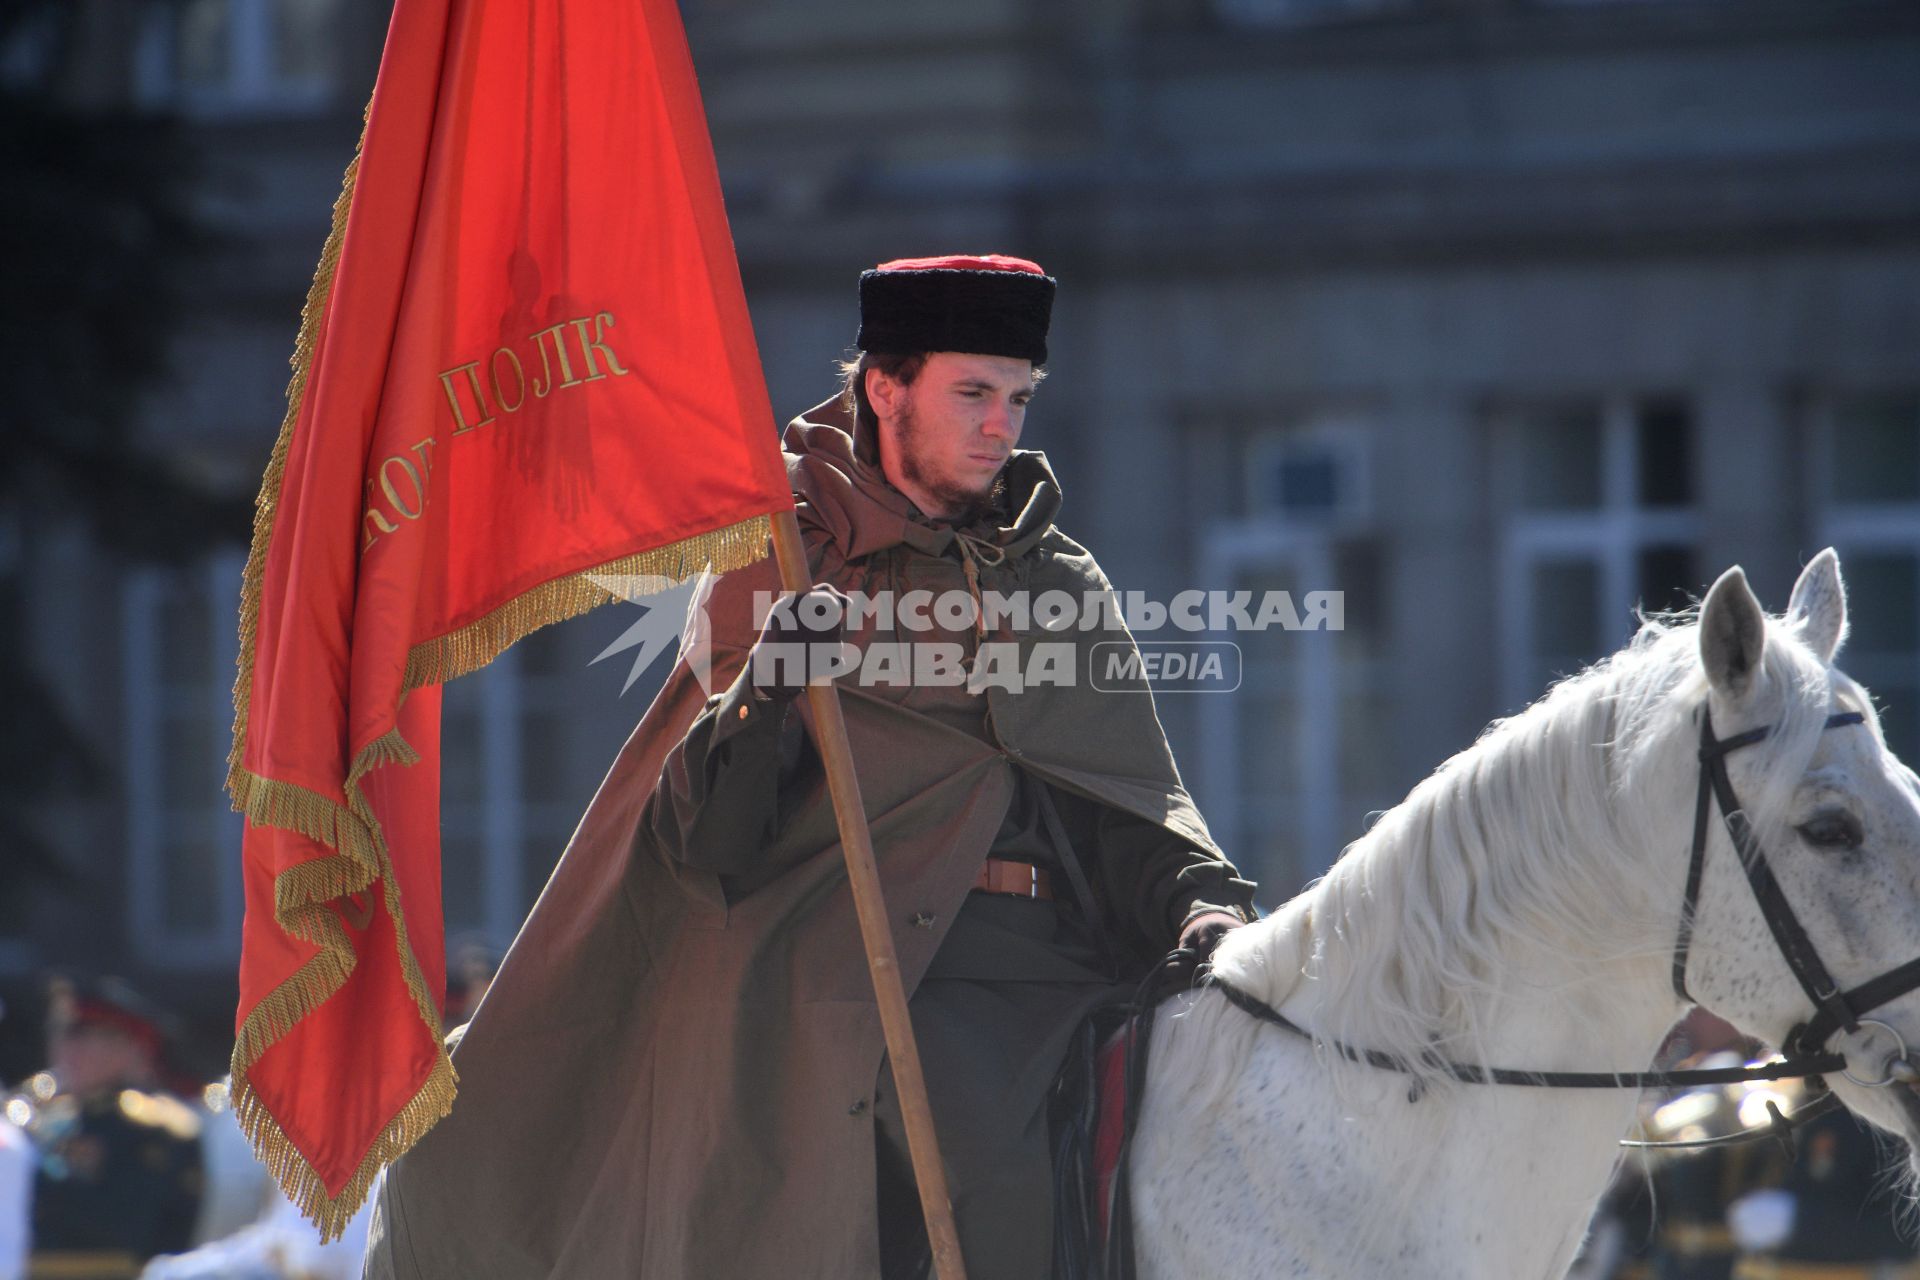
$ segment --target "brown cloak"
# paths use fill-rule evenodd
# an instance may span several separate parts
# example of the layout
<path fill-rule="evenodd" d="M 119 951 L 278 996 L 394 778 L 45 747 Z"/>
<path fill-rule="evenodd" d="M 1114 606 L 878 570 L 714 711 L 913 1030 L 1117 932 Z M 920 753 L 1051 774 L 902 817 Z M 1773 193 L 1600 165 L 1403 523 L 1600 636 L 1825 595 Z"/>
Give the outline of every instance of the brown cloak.
<path fill-rule="evenodd" d="M 373 1280 L 521 1280 L 641 1276 L 669 1280 L 876 1275 L 873 1094 L 884 1047 L 826 786 L 804 787 L 764 848 L 716 847 L 698 833 L 698 743 L 744 732 L 763 711 L 739 673 L 758 626 L 752 598 L 778 586 L 766 562 L 721 578 L 710 601 L 715 695 L 709 698 L 684 662 L 676 668 L 613 765 L 454 1056 L 460 1093 L 452 1113 L 389 1172 L 377 1209 L 366 1273 Z M 1194 901 L 1245 901 L 1180 779 L 1144 683 L 1116 692 L 1091 687 L 1095 646 L 1133 643 L 1111 610 L 1100 628 L 996 633 L 992 640 L 1072 645 L 1075 681 L 1011 689 L 841 687 L 905 984 L 913 991 L 961 905 L 1008 807 L 1016 763 L 1065 792 L 1097 803 L 1102 837 L 1086 860 L 1122 944 L 1135 959 L 1164 953 Z M 926 524 L 883 478 L 868 437 L 856 448 L 845 416 L 830 402 L 795 420 L 783 439 L 815 578 L 853 590 L 968 590 L 954 531 Z M 987 548 L 975 557 L 982 591 L 1111 593 L 1092 556 L 1051 525 L 1060 493 L 1042 454 L 1020 451 L 1009 465 L 999 516 L 971 530 Z M 974 642 L 972 631 L 896 638 Z"/>

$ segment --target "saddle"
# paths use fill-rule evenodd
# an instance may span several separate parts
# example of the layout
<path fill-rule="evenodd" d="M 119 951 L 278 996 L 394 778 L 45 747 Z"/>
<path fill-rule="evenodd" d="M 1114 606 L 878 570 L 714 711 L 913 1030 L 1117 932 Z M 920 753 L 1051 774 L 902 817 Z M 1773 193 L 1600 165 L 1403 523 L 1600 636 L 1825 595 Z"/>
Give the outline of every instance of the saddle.
<path fill-rule="evenodd" d="M 1159 1004 L 1194 981 L 1192 957 L 1176 951 L 1147 977 L 1130 1002 L 1094 1009 L 1076 1030 L 1050 1099 L 1050 1117 L 1054 1139 L 1054 1280 L 1131 1280 L 1135 1273 L 1126 1158 L 1145 1082 L 1152 1016 Z"/>

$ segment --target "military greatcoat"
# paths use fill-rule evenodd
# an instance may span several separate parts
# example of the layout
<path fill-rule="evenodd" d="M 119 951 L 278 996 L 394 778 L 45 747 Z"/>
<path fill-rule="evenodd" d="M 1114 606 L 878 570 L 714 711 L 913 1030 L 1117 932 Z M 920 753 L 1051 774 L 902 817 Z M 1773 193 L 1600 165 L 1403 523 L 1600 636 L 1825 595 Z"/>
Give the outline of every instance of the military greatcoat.
<path fill-rule="evenodd" d="M 742 668 L 759 628 L 753 597 L 778 588 L 771 564 L 721 578 L 705 607 L 712 638 L 710 678 L 683 659 L 617 759 L 454 1056 L 461 1089 L 452 1114 L 392 1169 L 376 1211 L 367 1274 L 380 1280 L 654 1277 L 669 1280 L 876 1276 L 874 1097 L 884 1046 L 825 781 L 803 761 L 785 763 L 776 821 L 749 839 L 703 798 L 731 748 L 757 752 L 781 735 L 756 733 L 756 717 L 806 714 L 757 701 Z M 1073 678 L 981 689 L 842 681 L 842 699 L 906 986 L 912 993 L 941 949 L 1024 782 L 1037 779 L 1077 806 L 1094 834 L 1080 853 L 1123 968 L 1163 953 L 1195 903 L 1244 904 L 1247 890 L 1215 846 L 1179 776 L 1139 670 L 1098 652 L 1134 644 L 1110 606 L 1093 626 L 1051 630 L 1002 618 L 985 638 L 968 626 L 898 637 L 858 630 L 861 647 L 896 639 L 1012 646 L 1022 671 L 1040 644 L 1066 645 Z M 884 480 L 872 441 L 830 402 L 795 420 L 782 440 L 814 577 L 853 591 L 1064 592 L 1077 603 L 1112 595 L 1092 556 L 1053 525 L 1061 493 L 1042 454 L 1016 452 L 993 515 L 965 531 L 928 523 Z"/>

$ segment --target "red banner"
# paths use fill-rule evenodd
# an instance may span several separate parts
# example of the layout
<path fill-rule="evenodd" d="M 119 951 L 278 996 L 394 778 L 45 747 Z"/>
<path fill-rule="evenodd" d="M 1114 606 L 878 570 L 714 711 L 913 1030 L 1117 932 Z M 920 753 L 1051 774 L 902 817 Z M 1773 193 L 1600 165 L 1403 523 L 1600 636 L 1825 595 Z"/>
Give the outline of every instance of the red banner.
<path fill-rule="evenodd" d="M 524 633 L 611 599 L 588 574 L 686 574 L 736 567 L 766 553 L 768 513 L 791 505 L 679 15 L 670 0 L 398 0 L 359 155 L 350 169 L 298 335 L 288 409 L 263 482 L 243 592 L 230 793 L 248 820 L 243 855 L 247 907 L 232 1088 L 240 1121 L 291 1197 L 332 1235 L 364 1200 L 371 1177 L 448 1111 L 456 1085 L 438 1025 L 444 986 L 438 835 L 439 683 L 485 664 Z"/>

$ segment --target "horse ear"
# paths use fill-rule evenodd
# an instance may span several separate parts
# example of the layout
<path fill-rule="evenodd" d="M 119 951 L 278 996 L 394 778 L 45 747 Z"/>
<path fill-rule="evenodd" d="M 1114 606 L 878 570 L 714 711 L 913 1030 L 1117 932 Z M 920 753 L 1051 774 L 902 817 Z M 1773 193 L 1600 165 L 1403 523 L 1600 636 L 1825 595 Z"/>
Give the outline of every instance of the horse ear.
<path fill-rule="evenodd" d="M 1711 587 L 1702 605 L 1699 624 L 1701 657 L 1711 686 L 1730 699 L 1739 700 L 1751 690 L 1760 667 L 1765 639 L 1765 616 L 1739 565 L 1728 569 Z"/>
<path fill-rule="evenodd" d="M 1848 622 L 1845 590 L 1835 549 L 1830 547 L 1821 551 L 1805 566 L 1794 587 L 1787 613 L 1787 623 L 1799 629 L 1805 642 L 1825 662 L 1830 663 L 1847 636 Z"/>

